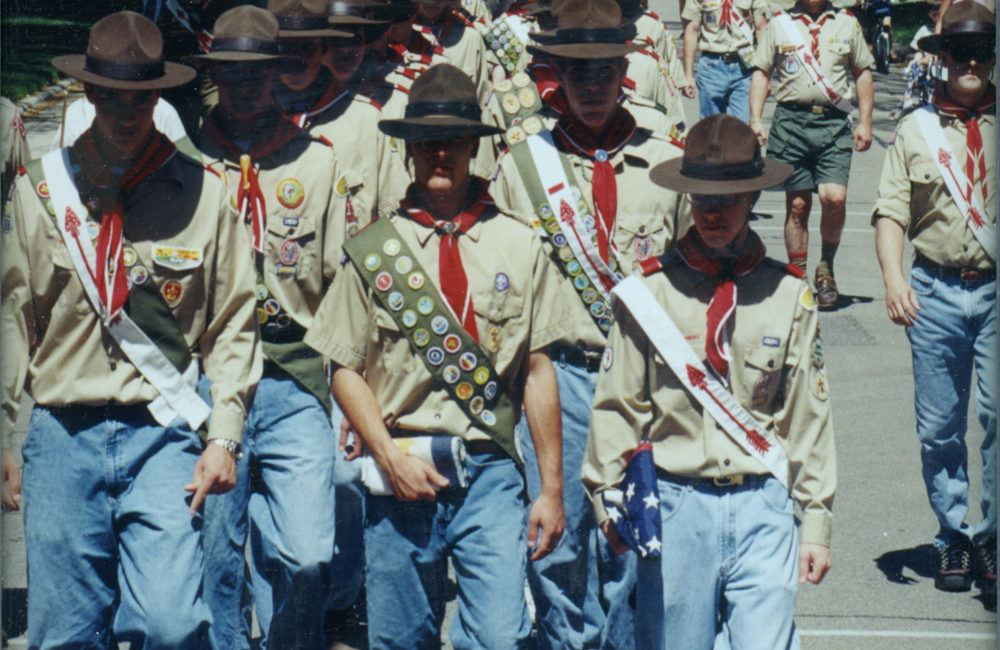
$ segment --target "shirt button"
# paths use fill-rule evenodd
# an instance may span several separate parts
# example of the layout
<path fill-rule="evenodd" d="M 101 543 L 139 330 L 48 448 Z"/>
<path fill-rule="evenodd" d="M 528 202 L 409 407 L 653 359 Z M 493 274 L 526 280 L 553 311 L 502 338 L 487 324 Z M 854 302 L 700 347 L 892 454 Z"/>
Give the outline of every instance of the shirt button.
<path fill-rule="evenodd" d="M 441 420 L 441 415 L 440 413 L 436 413 L 433 418 L 437 421 Z"/>
<path fill-rule="evenodd" d="M 111 371 L 115 371 L 117 367 L 117 366 L 116 362 L 112 361 L 111 361 L 109 365 Z"/>
<path fill-rule="evenodd" d="M 730 464 L 730 459 L 726 458 L 728 459 L 724 459 L 724 465 L 728 467 Z"/>
<path fill-rule="evenodd" d="M 638 229 L 639 234 L 644 234 L 646 231 L 646 227 L 643 225 L 644 226 L 640 226 L 639 231 Z"/>
<path fill-rule="evenodd" d="M 289 228 L 286 234 L 289 235 L 293 235 L 295 231 L 295 229 L 293 228 Z"/>

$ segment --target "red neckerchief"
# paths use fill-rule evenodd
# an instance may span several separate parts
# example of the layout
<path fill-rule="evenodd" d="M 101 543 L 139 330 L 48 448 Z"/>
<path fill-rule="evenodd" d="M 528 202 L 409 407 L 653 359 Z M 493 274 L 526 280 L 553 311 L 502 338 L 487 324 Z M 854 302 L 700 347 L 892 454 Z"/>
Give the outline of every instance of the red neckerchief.
<path fill-rule="evenodd" d="M 676 243 L 678 253 L 689 267 L 718 280 L 715 291 L 707 312 L 706 357 L 713 368 L 723 380 L 728 377 L 730 359 L 727 324 L 736 308 L 736 291 L 735 278 L 747 275 L 755 269 L 764 257 L 765 247 L 758 235 L 753 230 L 748 231 L 746 241 L 736 258 L 720 258 L 704 243 L 695 227 L 691 227 L 685 236 Z"/>
<path fill-rule="evenodd" d="M 719 20 L 718 22 L 720 27 L 727 26 L 733 24 L 733 0 L 721 0 L 721 10 Z"/>
<path fill-rule="evenodd" d="M 272 154 L 300 133 L 301 129 L 284 115 L 280 115 L 273 128 L 264 132 L 268 137 L 253 141 L 248 151 L 243 151 L 220 130 L 216 123 L 217 113 L 213 110 L 204 122 L 203 130 L 208 137 L 223 150 L 231 160 L 239 162 L 241 169 L 241 178 L 237 191 L 237 203 L 241 217 L 246 222 L 252 224 L 253 233 L 252 246 L 257 252 L 264 253 L 264 234 L 266 230 L 266 207 L 265 198 L 260 188 L 257 173 L 254 167 L 254 161 Z"/>
<path fill-rule="evenodd" d="M 119 178 L 113 177 L 109 165 L 99 150 L 97 142 L 98 133 L 91 127 L 73 144 L 73 152 L 86 178 L 93 186 L 93 192 L 86 200 L 88 207 L 102 213 L 101 224 L 96 247 L 96 265 L 91 274 L 97 287 L 100 299 L 105 308 L 105 322 L 109 324 L 116 320 L 128 297 L 129 290 L 124 260 L 123 209 L 123 196 L 132 191 L 146 178 L 165 164 L 176 152 L 176 147 L 165 135 L 154 130 L 147 148 L 129 171 Z"/>
<path fill-rule="evenodd" d="M 524 4 L 517 0 L 515 0 L 507 9 L 505 13 L 522 17 L 527 16 L 530 9 L 530 6 Z"/>
<path fill-rule="evenodd" d="M 479 339 L 471 293 L 469 289 L 467 276 L 463 266 L 459 249 L 458 237 L 469 230 L 487 206 L 493 205 L 493 200 L 480 184 L 474 180 L 469 193 L 472 198 L 461 213 L 449 221 L 437 219 L 415 202 L 411 187 L 399 206 L 416 222 L 435 229 L 440 235 L 439 252 L 439 282 L 441 290 L 448 302 L 453 313 L 470 336 L 478 343 Z"/>
<path fill-rule="evenodd" d="M 614 245 L 612 237 L 617 209 L 617 186 L 614 168 L 609 159 L 630 140 L 636 129 L 636 121 L 627 110 L 619 107 L 601 140 L 596 140 L 588 129 L 568 113 L 561 115 L 554 129 L 564 148 L 570 152 L 585 156 L 594 160 L 592 183 L 593 200 L 597 215 L 596 222 L 599 254 L 606 264 L 609 260 L 609 247 Z"/>
<path fill-rule="evenodd" d="M 805 12 L 798 14 L 799 19 L 803 21 L 809 31 L 811 39 L 811 50 L 813 57 L 818 64 L 820 62 L 819 35 L 822 25 L 831 17 L 836 14 L 825 11 L 819 19 L 815 21 Z"/>
<path fill-rule="evenodd" d="M 568 111 L 568 103 L 564 94 L 561 90 L 554 68 L 549 63 L 539 60 L 535 60 L 527 66 L 527 71 L 535 81 L 540 96 L 543 102 L 558 114 L 562 115 Z"/>
<path fill-rule="evenodd" d="M 995 89 L 991 83 L 988 91 L 979 104 L 971 108 L 967 108 L 955 103 L 941 93 L 934 92 L 932 103 L 938 111 L 964 121 L 967 130 L 966 145 L 966 171 L 967 183 L 965 199 L 971 206 L 974 186 L 977 179 L 981 184 L 982 194 L 984 205 L 988 205 L 987 169 L 983 147 L 983 140 L 978 119 L 985 114 L 995 112 Z M 975 177 L 978 170 L 978 179 Z"/>

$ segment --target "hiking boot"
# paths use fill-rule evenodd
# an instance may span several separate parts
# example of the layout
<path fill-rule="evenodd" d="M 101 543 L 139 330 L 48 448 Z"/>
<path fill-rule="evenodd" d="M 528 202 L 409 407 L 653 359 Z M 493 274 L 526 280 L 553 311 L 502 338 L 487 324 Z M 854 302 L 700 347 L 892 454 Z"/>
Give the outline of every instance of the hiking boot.
<path fill-rule="evenodd" d="M 824 274 L 816 276 L 815 281 L 816 295 L 815 300 L 820 309 L 827 309 L 835 307 L 839 298 L 839 294 L 836 282 L 832 275 Z"/>
<path fill-rule="evenodd" d="M 940 561 L 939 567 L 935 577 L 935 587 L 941 591 L 959 592 L 968 591 L 971 587 L 972 580 L 970 543 L 966 542 L 957 542 L 938 549 Z"/>
<path fill-rule="evenodd" d="M 981 543 L 976 545 L 978 563 L 977 570 L 977 581 L 984 598 L 995 601 L 996 595 L 996 582 L 997 540 L 995 536 L 991 536 Z"/>

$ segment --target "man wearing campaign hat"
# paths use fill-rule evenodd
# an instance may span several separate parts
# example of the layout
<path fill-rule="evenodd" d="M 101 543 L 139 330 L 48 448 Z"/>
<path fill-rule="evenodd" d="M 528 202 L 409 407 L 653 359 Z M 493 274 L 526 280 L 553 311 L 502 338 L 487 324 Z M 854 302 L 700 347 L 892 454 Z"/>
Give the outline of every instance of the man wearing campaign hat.
<path fill-rule="evenodd" d="M 523 72 L 497 89 L 505 116 L 515 117 L 503 138 L 510 151 L 501 158 L 500 173 L 493 185 L 497 202 L 542 235 L 546 251 L 565 277 L 564 287 L 583 326 L 571 336 L 562 338 L 549 350 L 558 374 L 562 410 L 565 507 L 569 524 L 563 540 L 552 556 L 529 567 L 529 582 L 538 611 L 539 644 L 541 648 L 631 647 L 632 616 L 628 598 L 634 583 L 635 556 L 611 554 L 597 528 L 578 474 L 587 437 L 590 408 L 601 355 L 611 323 L 609 291 L 622 277 L 638 270 L 641 260 L 661 254 L 686 225 L 687 214 L 679 194 L 660 189 L 647 178 L 650 167 L 681 154 L 682 149 L 662 130 L 648 128 L 630 100 L 621 100 L 627 65 L 626 56 L 643 45 L 630 42 L 635 30 L 623 20 L 616 0 L 557 1 L 558 30 L 533 37 L 541 44 L 528 47 L 537 64 L 543 56 L 557 88 L 553 89 L 538 70 L 534 87 Z M 530 497 L 538 494 L 538 480 L 533 471 L 531 441 L 522 435 Z M 533 114 L 522 107 L 541 104 L 533 90 L 548 92 L 551 110 Z"/>
<path fill-rule="evenodd" d="M 778 11 L 768 25 L 754 54 L 750 96 L 750 125 L 767 148 L 767 157 L 794 165 L 795 171 L 783 187 L 786 196 L 785 243 L 789 260 L 806 272 L 809 233 L 808 224 L 814 191 L 820 200 L 821 258 L 813 277 L 818 305 L 822 308 L 836 308 L 840 294 L 834 276 L 834 261 L 846 219 L 846 197 L 852 151 L 862 152 L 871 148 L 874 89 L 871 67 L 874 60 L 865 42 L 860 25 L 850 11 L 836 7 L 830 0 L 798 0 L 790 11 Z M 775 68 L 774 95 L 777 102 L 769 134 L 762 121 L 764 105 L 772 85 L 771 76 Z M 852 111 L 850 79 L 854 80 L 857 94 L 858 116 L 856 127 L 849 118 Z"/>
<path fill-rule="evenodd" d="M 876 246 L 885 284 L 888 315 L 894 323 L 904 326 L 912 348 L 917 428 L 926 490 L 940 527 L 933 542 L 941 557 L 934 586 L 945 591 L 967 591 L 975 577 L 987 601 L 996 601 L 996 369 L 997 365 L 996 244 L 996 147 L 995 86 L 989 81 L 995 58 L 995 15 L 975 1 L 952 4 L 942 21 L 941 33 L 920 39 L 920 48 L 936 54 L 948 76 L 936 85 L 931 103 L 906 114 L 899 124 L 883 168 L 872 221 L 876 229 Z M 973 368 L 976 376 L 976 413 L 986 433 L 982 443 L 982 520 L 974 525 L 967 524 L 969 479 L 965 438 Z M 908 284 L 903 276 L 903 236 L 911 240 L 915 254 Z"/>
<path fill-rule="evenodd" d="M 323 621 L 334 544 L 333 439 L 329 386 L 322 359 L 301 341 L 339 264 L 341 247 L 348 234 L 345 197 L 336 193 L 332 180 L 340 176 L 341 164 L 329 142 L 316 138 L 282 114 L 271 93 L 282 73 L 300 71 L 302 61 L 280 53 L 278 19 L 268 11 L 245 5 L 223 13 L 216 22 L 211 52 L 193 57 L 219 88 L 219 104 L 210 112 L 195 139 L 207 167 L 229 180 L 244 227 L 241 254 L 253 260 L 256 292 L 256 314 L 265 357 L 263 375 L 247 418 L 245 451 L 238 463 L 238 483 L 233 491 L 210 499 L 206 506 L 207 599 L 213 610 L 212 641 L 217 648 L 247 648 L 251 642 L 248 599 L 244 598 L 244 548 L 250 528 L 252 593 L 263 642 L 272 647 L 324 648 Z M 325 15 L 320 17 L 320 28 L 327 24 Z"/>
<path fill-rule="evenodd" d="M 83 82 L 86 97 L 97 109 L 93 125 L 72 145 L 26 165 L 3 217 L 3 474 L 13 493 L 3 505 L 18 508 L 20 476 L 7 446 L 24 388 L 36 404 L 24 449 L 24 500 L 29 572 L 29 646 L 34 647 L 84 647 L 126 642 L 135 647 L 204 648 L 212 615 L 202 598 L 201 505 L 206 495 L 228 491 L 236 482 L 235 458 L 252 392 L 261 372 L 260 349 L 253 320 L 252 268 L 224 181 L 181 152 L 153 127 L 153 110 L 162 89 L 191 81 L 195 70 L 162 60 L 162 37 L 154 24 L 134 12 L 119 12 L 99 20 L 91 30 L 86 54 L 57 57 L 52 65 Z M 196 390 L 200 364 L 212 383 L 211 408 Z"/>
<path fill-rule="evenodd" d="M 447 559 L 450 554 L 458 585 L 458 609 L 450 634 L 454 647 L 515 648 L 525 645 L 531 625 L 523 595 L 526 560 L 543 558 L 557 543 L 563 528 L 558 392 L 547 345 L 575 327 L 557 273 L 546 258 L 537 235 L 496 209 L 483 180 L 468 173 L 479 139 L 499 130 L 482 123 L 472 80 L 454 66 L 443 64 L 432 67 L 414 82 L 404 118 L 381 122 L 382 131 L 405 141 L 415 178 L 397 211 L 372 223 L 344 245 L 349 262 L 339 271 L 305 339 L 333 362 L 333 394 L 387 484 L 383 497 L 370 492 L 365 503 L 366 596 L 370 648 L 438 648 L 447 595 Z M 523 406 L 536 449 L 543 490 L 531 508 L 525 535 L 524 484 L 513 436 Z M 421 443 L 459 450 L 432 463 L 406 452 Z"/>
<path fill-rule="evenodd" d="M 599 522 L 614 547 L 629 533 L 621 507 L 638 498 L 639 512 L 658 508 L 660 529 L 641 544 L 636 595 L 636 648 L 711 648 L 720 628 L 729 647 L 789 648 L 799 646 L 792 615 L 797 583 L 819 583 L 830 566 L 831 509 L 835 487 L 835 456 L 828 386 L 818 331 L 818 312 L 809 287 L 798 268 L 767 258 L 762 240 L 749 228 L 749 215 L 762 190 L 779 184 L 792 172 L 790 165 L 763 159 L 753 130 L 733 116 L 715 115 L 693 126 L 682 158 L 663 162 L 649 173 L 656 184 L 689 195 L 694 225 L 665 255 L 644 261 L 643 272 L 615 286 L 615 319 L 602 360 L 582 477 Z M 655 467 L 648 488 L 621 485 L 632 450 L 650 452 Z"/>

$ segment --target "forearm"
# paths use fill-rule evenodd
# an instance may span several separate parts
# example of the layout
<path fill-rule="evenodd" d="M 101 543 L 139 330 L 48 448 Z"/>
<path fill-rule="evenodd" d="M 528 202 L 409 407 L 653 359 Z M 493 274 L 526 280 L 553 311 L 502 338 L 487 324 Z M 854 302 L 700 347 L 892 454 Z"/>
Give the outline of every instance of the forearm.
<path fill-rule="evenodd" d="M 749 101 L 750 113 L 751 122 L 761 119 L 765 102 L 768 94 L 768 74 L 760 69 L 755 69 L 751 81 Z"/>
<path fill-rule="evenodd" d="M 887 287 L 898 282 L 903 281 L 902 260 L 905 234 L 901 226 L 893 220 L 883 217 L 876 220 L 876 252 L 882 270 L 883 280 Z"/>
<path fill-rule="evenodd" d="M 872 123 L 874 100 L 874 89 L 873 76 L 871 70 L 867 68 L 856 75 L 855 80 L 857 89 L 859 112 L 859 122 L 870 127 Z"/>
<path fill-rule="evenodd" d="M 360 435 L 364 443 L 381 466 L 388 468 L 391 456 L 399 451 L 394 443 L 382 417 L 380 408 L 373 392 L 365 380 L 358 372 L 338 365 L 334 370 L 332 382 L 332 394 L 356 434 Z"/>
<path fill-rule="evenodd" d="M 694 59 L 697 48 L 698 39 L 700 28 L 700 22 L 694 21 L 690 21 L 684 26 L 683 43 L 683 56 L 684 74 L 689 78 L 693 77 L 693 73 Z"/>
<path fill-rule="evenodd" d="M 555 371 L 547 352 L 540 351 L 531 353 L 527 362 L 528 366 L 525 383 L 524 398 L 525 414 L 534 445 L 542 486 L 542 491 L 561 495 L 563 490 L 562 469 L 562 449 L 561 408 Z"/>

